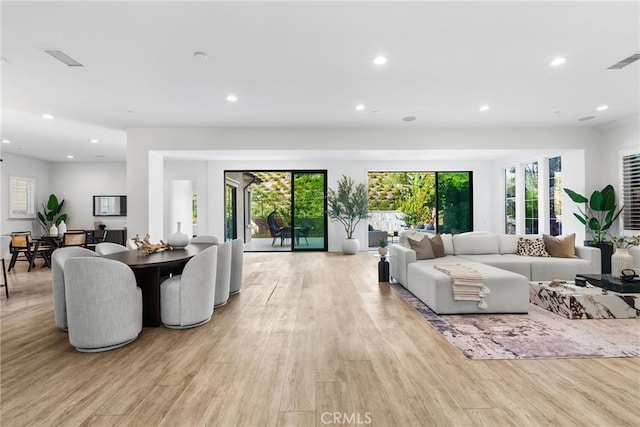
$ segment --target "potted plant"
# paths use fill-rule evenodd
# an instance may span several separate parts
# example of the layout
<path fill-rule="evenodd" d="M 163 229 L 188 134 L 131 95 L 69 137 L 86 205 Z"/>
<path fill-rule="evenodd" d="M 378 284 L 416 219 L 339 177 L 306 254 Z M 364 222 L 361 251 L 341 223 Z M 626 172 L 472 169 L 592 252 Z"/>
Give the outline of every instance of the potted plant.
<path fill-rule="evenodd" d="M 61 213 L 64 203 L 64 199 L 59 202 L 57 197 L 53 194 L 51 194 L 46 205 L 42 204 L 42 212 L 38 212 L 38 219 L 43 229 L 44 234 L 58 235 L 58 226 L 63 222 L 67 220 L 67 213 Z"/>
<path fill-rule="evenodd" d="M 388 249 L 388 241 L 386 237 L 385 238 L 381 238 L 379 241 L 379 245 L 378 252 L 379 253 L 381 257 L 385 257 L 387 255 Z"/>
<path fill-rule="evenodd" d="M 342 249 L 345 254 L 356 254 L 359 249 L 359 241 L 353 235 L 357 225 L 361 220 L 368 217 L 368 196 L 364 184 L 355 185 L 354 181 L 349 177 L 343 176 L 337 181 L 337 190 L 329 188 L 327 197 L 328 209 L 327 213 L 330 219 L 340 222 L 343 226 L 346 233 L 346 238 L 342 243 Z"/>
<path fill-rule="evenodd" d="M 611 273 L 611 256 L 613 252 L 612 242 L 608 239 L 608 231 L 618 218 L 624 207 L 617 208 L 615 193 L 614 189 L 611 185 L 607 185 L 600 191 L 594 191 L 588 199 L 584 196 L 569 189 L 563 189 L 578 206 L 579 213 L 574 212 L 574 216 L 583 224 L 586 226 L 592 238 L 591 240 L 585 241 L 585 245 L 597 247 L 601 250 L 602 268 L 602 273 Z M 580 205 L 585 204 L 584 211 Z"/>

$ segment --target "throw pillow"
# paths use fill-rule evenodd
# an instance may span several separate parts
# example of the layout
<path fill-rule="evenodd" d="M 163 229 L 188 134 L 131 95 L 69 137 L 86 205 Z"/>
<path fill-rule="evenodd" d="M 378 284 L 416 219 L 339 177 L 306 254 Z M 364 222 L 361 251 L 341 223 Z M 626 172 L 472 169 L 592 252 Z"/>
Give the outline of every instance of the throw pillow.
<path fill-rule="evenodd" d="M 416 253 L 416 260 L 420 260 L 433 259 L 435 258 L 434 252 L 431 243 L 431 239 L 427 238 L 422 238 L 424 239 L 418 241 L 408 237 L 408 241 L 411 247 Z"/>
<path fill-rule="evenodd" d="M 518 255 L 529 256 L 546 257 L 550 256 L 546 249 L 544 242 L 542 238 L 528 239 L 521 237 L 518 240 Z"/>
<path fill-rule="evenodd" d="M 430 241 L 434 255 L 436 258 L 445 257 L 446 255 L 444 245 L 444 243 L 440 234 L 436 234 Z"/>
<path fill-rule="evenodd" d="M 551 257 L 570 258 L 577 258 L 575 251 L 575 233 L 563 236 L 554 236 L 543 234 L 543 238 L 547 252 L 549 253 Z"/>

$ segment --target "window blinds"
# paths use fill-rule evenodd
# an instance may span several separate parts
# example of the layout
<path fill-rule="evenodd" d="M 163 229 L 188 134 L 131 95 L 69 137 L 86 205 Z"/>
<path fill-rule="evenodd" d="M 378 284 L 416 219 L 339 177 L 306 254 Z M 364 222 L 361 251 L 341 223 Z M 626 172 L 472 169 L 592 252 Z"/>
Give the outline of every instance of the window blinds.
<path fill-rule="evenodd" d="M 623 219 L 623 225 L 625 230 L 634 231 L 640 230 L 640 153 L 636 153 L 622 157 L 622 187 L 624 208 L 622 213 Z"/>

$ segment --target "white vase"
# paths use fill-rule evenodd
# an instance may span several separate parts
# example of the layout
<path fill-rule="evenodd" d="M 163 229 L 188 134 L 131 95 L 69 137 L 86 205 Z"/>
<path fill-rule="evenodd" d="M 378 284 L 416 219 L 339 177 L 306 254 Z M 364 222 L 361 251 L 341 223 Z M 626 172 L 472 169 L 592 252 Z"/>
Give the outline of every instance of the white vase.
<path fill-rule="evenodd" d="M 351 255 L 355 255 L 359 250 L 360 245 L 359 244 L 359 240 L 355 238 L 347 239 L 349 238 L 342 240 L 342 244 L 341 247 L 344 254 Z"/>
<path fill-rule="evenodd" d="M 58 226 L 58 233 L 61 235 L 65 235 L 63 234 L 67 232 L 67 226 L 65 222 L 63 221 L 62 220 Z"/>
<path fill-rule="evenodd" d="M 383 257 L 387 255 L 388 251 L 388 248 L 386 247 L 379 247 L 378 250 L 379 255 Z"/>
<path fill-rule="evenodd" d="M 177 222 L 177 231 L 169 236 L 167 240 L 168 245 L 173 248 L 183 248 L 188 245 L 190 240 L 189 236 L 185 233 L 181 232 L 181 222 Z"/>
<path fill-rule="evenodd" d="M 620 278 L 622 270 L 627 269 L 634 269 L 634 261 L 633 257 L 629 252 L 629 248 L 617 248 L 613 255 L 611 257 L 611 273 L 614 278 Z"/>
<path fill-rule="evenodd" d="M 54 224 L 53 223 L 49 230 L 49 235 L 52 236 L 58 236 L 59 231 L 57 226 Z"/>

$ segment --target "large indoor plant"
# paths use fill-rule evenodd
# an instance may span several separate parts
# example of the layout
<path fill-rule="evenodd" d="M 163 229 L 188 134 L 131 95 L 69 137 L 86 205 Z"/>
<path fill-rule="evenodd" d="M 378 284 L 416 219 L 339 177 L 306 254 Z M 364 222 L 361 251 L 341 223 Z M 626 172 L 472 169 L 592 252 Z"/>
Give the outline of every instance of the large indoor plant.
<path fill-rule="evenodd" d="M 42 211 L 38 211 L 38 219 L 43 229 L 44 234 L 49 234 L 52 225 L 59 226 L 62 222 L 67 220 L 67 213 L 61 213 L 64 203 L 64 199 L 58 202 L 58 198 L 54 194 L 50 194 L 47 205 L 42 204 Z"/>
<path fill-rule="evenodd" d="M 601 250 L 602 273 L 611 273 L 611 256 L 613 252 L 613 246 L 608 234 L 609 230 L 618 218 L 624 207 L 617 208 L 614 186 L 608 185 L 601 190 L 594 191 L 588 199 L 584 196 L 569 189 L 563 189 L 574 202 L 578 204 L 579 213 L 574 212 L 574 216 L 583 224 L 585 225 L 592 238 L 584 243 L 587 245 L 597 247 Z M 585 204 L 584 210 L 580 205 Z"/>
<path fill-rule="evenodd" d="M 346 238 L 342 244 L 342 249 L 345 254 L 354 254 L 358 252 L 359 248 L 359 240 L 353 237 L 357 224 L 363 219 L 368 217 L 368 196 L 364 184 L 355 185 L 354 181 L 349 177 L 343 175 L 337 182 L 337 190 L 329 188 L 327 198 L 329 218 L 342 224 L 346 233 Z"/>

